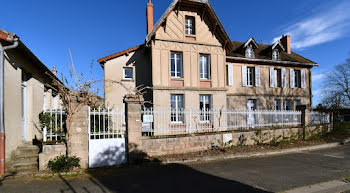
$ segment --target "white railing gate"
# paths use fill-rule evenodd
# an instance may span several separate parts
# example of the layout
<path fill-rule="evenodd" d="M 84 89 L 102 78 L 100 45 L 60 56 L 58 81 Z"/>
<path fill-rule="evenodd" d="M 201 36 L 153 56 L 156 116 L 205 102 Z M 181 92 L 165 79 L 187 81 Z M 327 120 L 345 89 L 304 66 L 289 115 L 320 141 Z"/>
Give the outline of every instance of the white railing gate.
<path fill-rule="evenodd" d="M 89 106 L 89 168 L 109 166 L 121 164 L 126 162 L 125 145 L 125 131 L 126 131 L 124 111 L 116 109 L 113 110 L 108 108 L 104 109 L 99 108 L 91 110 Z"/>

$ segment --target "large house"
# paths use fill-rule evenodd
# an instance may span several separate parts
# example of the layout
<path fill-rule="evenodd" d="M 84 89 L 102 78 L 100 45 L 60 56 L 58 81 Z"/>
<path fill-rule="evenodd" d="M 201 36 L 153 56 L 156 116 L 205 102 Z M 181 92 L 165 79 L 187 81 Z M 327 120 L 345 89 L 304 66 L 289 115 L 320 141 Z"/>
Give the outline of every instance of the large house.
<path fill-rule="evenodd" d="M 38 115 L 47 109 L 58 108 L 60 99 L 55 93 L 55 86 L 52 81 L 53 77 L 57 80 L 55 69 L 52 71 L 47 68 L 15 34 L 0 29 L 1 68 L 3 68 L 1 75 L 3 78 L 3 85 L 4 98 L 0 101 L 3 108 L 3 113 L 1 116 L 1 135 L 0 140 L 2 148 L 0 150 L 2 166 L 6 162 L 7 171 L 30 170 L 38 170 L 37 161 L 39 148 L 33 145 L 33 141 L 40 140 L 43 138 Z"/>
<path fill-rule="evenodd" d="M 163 107 L 174 109 L 244 109 L 253 110 L 257 109 L 276 110 L 295 110 L 296 106 L 301 104 L 311 106 L 312 92 L 311 69 L 318 64 L 291 51 L 291 40 L 289 35 L 284 35 L 272 45 L 259 44 L 252 38 L 245 42 L 232 41 L 228 35 L 208 0 L 174 0 L 156 24 L 153 26 L 153 5 L 150 0 L 147 5 L 147 33 L 144 44 L 107 56 L 98 60 L 104 70 L 105 80 L 105 91 L 106 105 L 117 108 L 123 108 L 123 97 L 129 92 L 129 88 L 148 86 L 152 89 L 144 94 L 145 100 L 150 102 L 154 108 Z M 123 85 L 112 83 L 119 80 Z"/>

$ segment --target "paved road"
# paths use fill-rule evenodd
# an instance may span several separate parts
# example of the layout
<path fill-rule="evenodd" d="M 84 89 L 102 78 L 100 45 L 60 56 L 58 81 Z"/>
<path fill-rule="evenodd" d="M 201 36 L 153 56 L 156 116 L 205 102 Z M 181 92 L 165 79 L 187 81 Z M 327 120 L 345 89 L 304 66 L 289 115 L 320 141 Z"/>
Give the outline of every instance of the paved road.
<path fill-rule="evenodd" d="M 119 168 L 104 170 L 100 170 L 84 176 L 68 178 L 59 177 L 55 178 L 32 179 L 24 177 L 0 181 L 0 192 L 22 192 L 31 193 L 48 192 L 53 193 L 58 192 L 62 193 L 75 192 L 118 192 L 122 193 L 127 192 L 143 193 L 153 192 L 157 193 L 164 192 L 211 192 L 272 192 L 281 191 L 293 188 L 337 179 L 341 177 L 350 176 L 350 144 L 340 147 L 326 150 L 285 155 L 271 157 L 248 159 L 219 161 L 186 165 L 173 164 L 164 166 L 160 165 L 134 167 L 130 168 Z"/>

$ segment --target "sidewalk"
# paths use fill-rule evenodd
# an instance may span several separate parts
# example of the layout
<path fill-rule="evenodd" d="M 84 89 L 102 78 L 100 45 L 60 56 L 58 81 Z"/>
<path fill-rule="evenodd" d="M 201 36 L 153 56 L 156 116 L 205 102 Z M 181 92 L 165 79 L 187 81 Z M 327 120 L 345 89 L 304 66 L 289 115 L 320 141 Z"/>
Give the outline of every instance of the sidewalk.
<path fill-rule="evenodd" d="M 335 181 L 326 182 L 318 184 L 306 186 L 298 188 L 293 189 L 288 191 L 285 191 L 285 193 L 336 193 L 341 192 L 350 191 L 350 182 L 347 182 L 339 180 L 335 180 Z"/>

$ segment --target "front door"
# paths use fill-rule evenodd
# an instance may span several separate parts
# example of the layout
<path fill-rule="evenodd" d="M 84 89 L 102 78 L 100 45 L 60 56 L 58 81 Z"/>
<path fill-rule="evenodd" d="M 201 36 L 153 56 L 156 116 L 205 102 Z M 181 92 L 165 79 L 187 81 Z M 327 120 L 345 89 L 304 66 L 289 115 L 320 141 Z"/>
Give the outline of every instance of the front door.
<path fill-rule="evenodd" d="M 26 141 L 26 137 L 27 133 L 26 134 L 27 124 L 27 82 L 26 77 L 23 73 L 22 76 L 21 90 L 22 100 L 22 140 L 25 141 Z"/>

